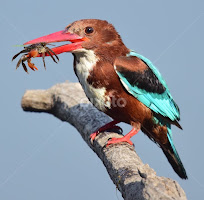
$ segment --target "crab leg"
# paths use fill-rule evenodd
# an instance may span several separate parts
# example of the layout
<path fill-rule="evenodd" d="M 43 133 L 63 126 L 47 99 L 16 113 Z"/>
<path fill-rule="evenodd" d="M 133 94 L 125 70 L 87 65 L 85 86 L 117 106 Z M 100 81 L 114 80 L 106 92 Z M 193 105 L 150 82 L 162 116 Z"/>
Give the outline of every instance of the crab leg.
<path fill-rule="evenodd" d="M 22 61 L 23 63 L 22 59 L 19 59 L 19 60 L 16 66 L 16 70 L 20 65 Z"/>
<path fill-rule="evenodd" d="M 24 71 L 28 73 L 29 74 L 26 66 L 23 60 L 22 61 L 22 65 L 24 69 Z"/>
<path fill-rule="evenodd" d="M 52 58 L 55 63 L 57 63 L 57 62 L 53 56 L 48 50 L 47 52 L 51 58 Z"/>
<path fill-rule="evenodd" d="M 29 51 L 27 50 L 23 50 L 21 51 L 15 55 L 14 56 L 12 59 L 12 61 L 19 55 L 22 53 L 27 53 Z"/>
<path fill-rule="evenodd" d="M 48 51 L 50 51 L 54 54 L 52 55 L 56 55 L 55 56 L 59 62 L 59 58 L 53 50 L 47 47 Z"/>
<path fill-rule="evenodd" d="M 20 65 L 22 61 L 23 62 L 27 60 L 28 59 L 27 55 L 22 55 L 18 62 L 16 66 L 16 70 Z"/>
<path fill-rule="evenodd" d="M 46 70 L 45 59 L 45 53 L 42 53 L 42 58 L 45 70 Z"/>

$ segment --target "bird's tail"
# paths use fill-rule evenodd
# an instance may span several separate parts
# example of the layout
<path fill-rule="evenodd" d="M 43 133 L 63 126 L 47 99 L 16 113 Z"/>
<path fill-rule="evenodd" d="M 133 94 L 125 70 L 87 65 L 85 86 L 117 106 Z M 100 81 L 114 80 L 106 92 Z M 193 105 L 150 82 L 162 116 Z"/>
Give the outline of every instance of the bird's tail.
<path fill-rule="evenodd" d="M 169 143 L 168 141 L 168 143 L 164 145 L 160 145 L 169 162 L 174 170 L 179 176 L 180 178 L 184 179 L 188 179 L 185 168 L 184 167 L 182 163 L 178 153 L 173 143 L 171 132 L 171 128 L 170 127 L 166 128 L 168 129 L 168 133 L 167 134 Z"/>

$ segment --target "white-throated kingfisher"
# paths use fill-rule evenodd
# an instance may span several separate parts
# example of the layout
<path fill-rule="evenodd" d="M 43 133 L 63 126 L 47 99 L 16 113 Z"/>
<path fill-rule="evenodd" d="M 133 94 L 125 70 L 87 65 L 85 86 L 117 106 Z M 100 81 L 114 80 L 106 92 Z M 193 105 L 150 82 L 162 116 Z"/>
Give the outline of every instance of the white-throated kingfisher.
<path fill-rule="evenodd" d="M 160 146 L 176 173 L 183 179 L 187 179 L 187 175 L 183 165 L 174 145 L 172 139 L 171 124 L 175 125 L 179 128 L 181 128 L 179 123 L 180 117 L 179 109 L 172 97 L 166 83 L 157 69 L 150 60 L 139 54 L 127 48 L 122 41 L 120 36 L 112 25 L 106 21 L 95 19 L 84 19 L 69 24 L 64 30 L 29 41 L 25 45 L 43 42 L 50 43 L 66 41 L 72 42 L 52 49 L 57 54 L 67 52 L 71 52 L 74 57 L 74 70 L 88 98 L 96 108 L 110 116 L 114 121 L 104 126 L 90 136 L 93 141 L 98 133 L 111 127 L 120 122 L 124 122 L 131 125 L 134 128 L 122 138 L 112 138 L 107 145 L 123 142 L 127 142 L 131 144 L 130 138 L 137 133 L 140 129 L 153 141 Z"/>

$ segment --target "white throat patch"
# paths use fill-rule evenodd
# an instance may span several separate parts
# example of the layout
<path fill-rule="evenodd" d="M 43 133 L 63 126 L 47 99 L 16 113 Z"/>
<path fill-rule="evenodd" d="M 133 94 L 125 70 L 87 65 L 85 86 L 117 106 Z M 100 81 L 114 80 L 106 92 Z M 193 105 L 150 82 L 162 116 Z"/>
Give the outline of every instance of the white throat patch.
<path fill-rule="evenodd" d="M 76 73 L 78 77 L 79 81 L 82 86 L 84 90 L 86 95 L 96 108 L 97 108 L 102 111 L 105 111 L 106 109 L 111 107 L 110 98 L 105 97 L 106 90 L 105 87 L 100 88 L 96 88 L 91 85 L 87 82 L 87 79 L 90 74 L 90 71 L 92 71 L 98 60 L 97 56 L 96 56 L 92 50 L 79 49 L 72 52 L 76 55 L 76 61 L 75 65 Z"/>

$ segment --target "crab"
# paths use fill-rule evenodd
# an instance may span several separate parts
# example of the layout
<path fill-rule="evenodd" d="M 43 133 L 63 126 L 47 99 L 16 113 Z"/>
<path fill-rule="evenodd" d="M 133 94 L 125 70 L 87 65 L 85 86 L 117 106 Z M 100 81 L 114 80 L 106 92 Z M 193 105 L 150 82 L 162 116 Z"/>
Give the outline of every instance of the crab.
<path fill-rule="evenodd" d="M 33 71 L 38 70 L 38 68 L 33 64 L 35 63 L 31 63 L 31 58 L 34 58 L 40 56 L 38 55 L 42 56 L 44 67 L 46 70 L 45 60 L 45 56 L 48 55 L 52 58 L 55 63 L 57 63 L 59 60 L 58 56 L 57 56 L 53 50 L 46 46 L 48 44 L 44 42 L 40 42 L 42 43 L 38 43 L 34 44 L 24 47 L 24 49 L 15 55 L 14 56 L 12 59 L 12 61 L 19 55 L 23 53 L 28 53 L 23 55 L 22 55 L 18 62 L 16 66 L 16 69 L 22 64 L 24 71 L 28 73 L 27 67 L 26 66 L 24 62 L 27 61 L 28 65 Z M 49 45 L 51 45 L 50 43 Z"/>

